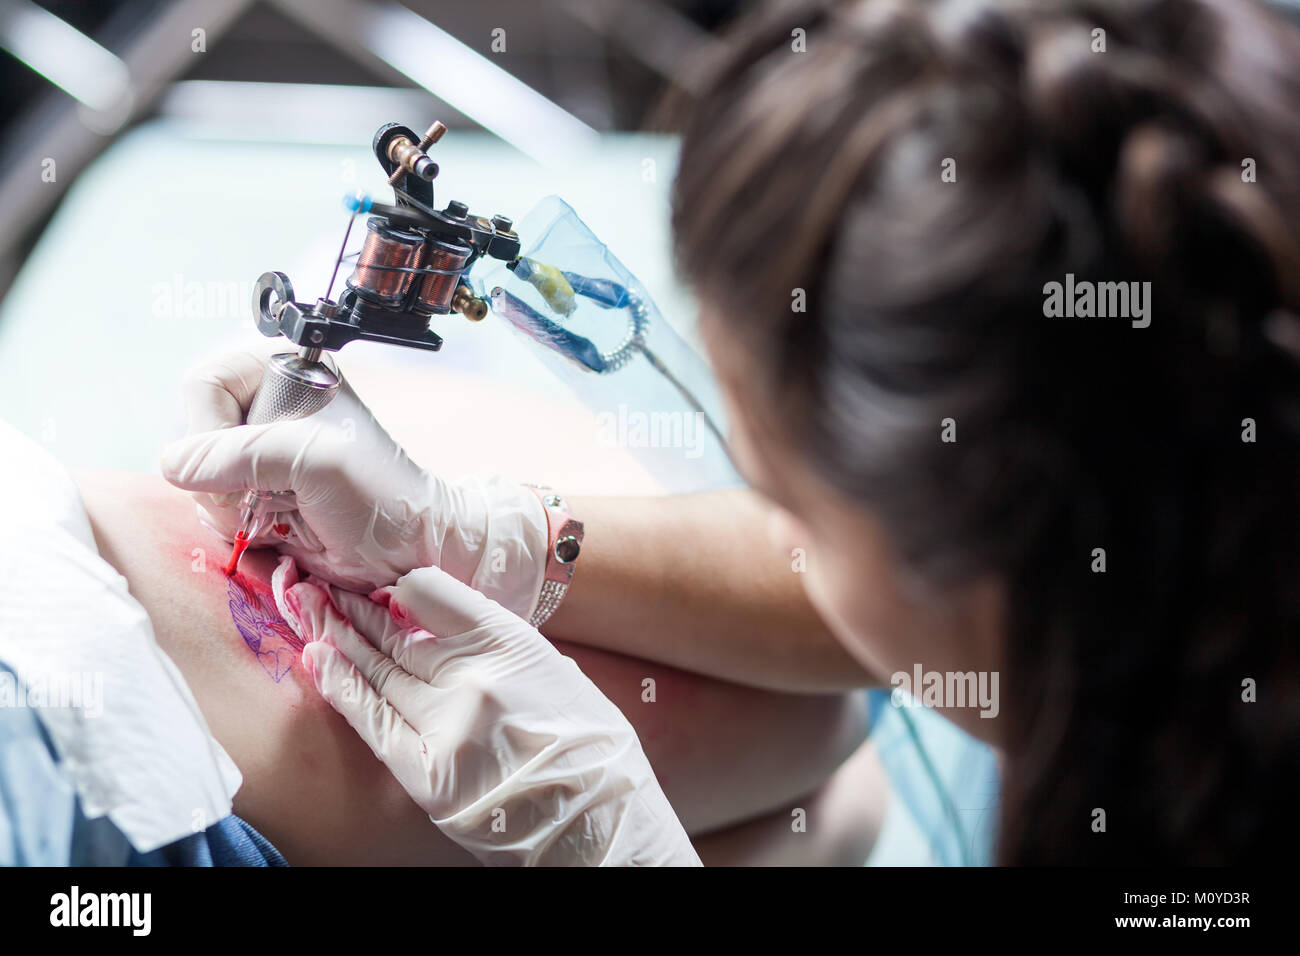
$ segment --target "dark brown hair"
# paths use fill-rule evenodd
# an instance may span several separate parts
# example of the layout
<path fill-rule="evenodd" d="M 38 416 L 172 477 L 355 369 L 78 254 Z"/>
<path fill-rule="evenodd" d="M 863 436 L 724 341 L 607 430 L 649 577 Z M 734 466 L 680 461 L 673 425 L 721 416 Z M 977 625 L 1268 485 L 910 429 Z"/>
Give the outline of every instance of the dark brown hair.
<path fill-rule="evenodd" d="M 1300 39 L 1288 24 L 1248 0 L 1133 0 L 1039 3 L 809 0 L 772 6 L 741 24 L 700 78 L 686 115 L 672 212 L 679 265 L 734 348 L 744 349 L 765 407 L 823 476 L 879 515 L 910 566 L 940 586 L 993 570 L 1007 583 L 1011 613 L 1002 708 L 1009 725 L 1000 846 L 1002 862 L 1222 863 L 1262 856 L 1293 824 L 1300 742 L 1300 349 Z M 1151 324 L 1044 316 L 1045 283 L 1078 280 L 1151 283 Z M 956 420 L 957 442 L 939 441 L 944 418 Z M 1093 809 L 1106 810 L 1106 833 L 1093 832 Z M 1094 548 L 1105 549 L 1106 572 L 1093 572 Z M 1247 679 L 1257 682 L 1257 703 L 1242 701 Z M 791 309 L 796 288 L 806 295 L 806 312 Z"/>

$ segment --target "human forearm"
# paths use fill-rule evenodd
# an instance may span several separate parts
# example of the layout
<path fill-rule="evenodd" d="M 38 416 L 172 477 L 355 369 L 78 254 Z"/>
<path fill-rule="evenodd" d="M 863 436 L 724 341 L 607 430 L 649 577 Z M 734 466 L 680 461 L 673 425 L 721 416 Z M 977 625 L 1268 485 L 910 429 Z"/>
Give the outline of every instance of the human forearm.
<path fill-rule="evenodd" d="M 797 692 L 823 692 L 865 686 L 873 681 L 830 634 L 807 600 L 800 585 L 798 556 L 778 554 L 768 538 L 769 508 L 752 492 L 738 490 L 658 498 L 581 498 L 570 501 L 574 515 L 585 523 L 586 535 L 572 585 L 562 604 L 542 630 L 550 637 L 603 648 L 750 685 Z"/>
<path fill-rule="evenodd" d="M 679 818 L 691 835 L 710 831 L 769 812 L 819 787 L 860 745 L 868 733 L 864 694 L 797 695 L 762 690 L 704 677 L 672 667 L 594 648 L 555 641 L 556 647 L 571 658 L 634 727 L 652 767 Z"/>

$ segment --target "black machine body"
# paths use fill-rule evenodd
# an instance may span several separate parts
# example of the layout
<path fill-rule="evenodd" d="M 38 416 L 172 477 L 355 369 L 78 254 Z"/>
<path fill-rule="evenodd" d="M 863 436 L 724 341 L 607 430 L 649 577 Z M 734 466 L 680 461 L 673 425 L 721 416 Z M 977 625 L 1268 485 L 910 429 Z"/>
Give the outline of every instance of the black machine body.
<path fill-rule="evenodd" d="M 330 299 L 334 278 L 324 297 L 311 304 L 296 302 L 290 281 L 282 272 L 264 272 L 255 286 L 253 308 L 259 331 L 268 336 L 282 335 L 302 348 L 334 351 L 357 339 L 431 350 L 440 349 L 443 339 L 429 327 L 431 316 L 458 312 L 477 322 L 487 314 L 487 303 L 475 295 L 465 276 L 482 255 L 512 263 L 520 254 L 520 241 L 511 220 L 498 214 L 490 218 L 471 213 L 465 203 L 453 200 L 440 210 L 434 207 L 433 181 L 439 170 L 426 151 L 446 132 L 441 123 L 434 123 L 422 137 L 400 124 L 385 124 L 375 135 L 372 148 L 394 191 L 394 203 L 381 205 L 361 196 L 349 201 L 354 213 L 343 242 L 345 248 L 358 214 L 368 213 L 365 238 L 345 288 L 336 301 Z M 334 270 L 336 278 L 345 253 L 342 249 Z"/>

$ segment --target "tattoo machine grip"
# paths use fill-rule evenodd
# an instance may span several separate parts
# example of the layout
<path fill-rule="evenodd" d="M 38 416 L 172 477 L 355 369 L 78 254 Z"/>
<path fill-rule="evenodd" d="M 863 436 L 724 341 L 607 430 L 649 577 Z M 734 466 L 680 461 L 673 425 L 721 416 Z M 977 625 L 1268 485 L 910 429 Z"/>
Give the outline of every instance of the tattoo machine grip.
<path fill-rule="evenodd" d="M 255 425 L 304 418 L 326 407 L 338 393 L 341 379 L 332 363 L 320 361 L 321 353 L 317 350 L 306 350 L 307 354 L 291 352 L 274 354 L 267 362 L 258 388 L 250 405 L 245 423 Z M 245 547 L 264 528 L 267 518 L 266 507 L 276 495 L 269 491 L 250 489 L 245 495 L 241 504 L 241 519 L 236 536 L 236 549 L 227 570 L 230 574 L 236 567 Z"/>
<path fill-rule="evenodd" d="M 336 370 L 325 362 L 311 359 L 294 352 L 274 354 L 267 362 L 261 381 L 250 406 L 246 420 L 248 424 L 264 424 L 307 417 L 328 405 L 338 393 L 340 378 Z"/>

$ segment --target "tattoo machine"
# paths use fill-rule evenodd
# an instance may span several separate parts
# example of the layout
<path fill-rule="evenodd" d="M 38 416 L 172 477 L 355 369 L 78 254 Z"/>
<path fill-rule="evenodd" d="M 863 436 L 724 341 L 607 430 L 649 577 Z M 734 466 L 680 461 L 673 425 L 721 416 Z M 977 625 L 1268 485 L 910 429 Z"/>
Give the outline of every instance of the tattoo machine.
<path fill-rule="evenodd" d="M 516 331 L 542 346 L 570 374 L 603 377 L 627 367 L 639 354 L 673 396 L 653 398 L 653 408 L 673 399 L 684 400 L 722 448 L 725 474 L 711 485 L 735 483 L 716 420 L 720 403 L 715 394 L 707 399 L 712 415 L 696 395 L 713 387 L 711 377 L 698 356 L 665 325 L 645 289 L 591 234 L 567 205 L 551 196 L 532 213 L 542 239 L 525 257 L 512 220 L 499 214 L 489 218 L 471 214 L 465 203 L 452 200 L 442 210 L 434 209 L 433 181 L 439 168 L 426 152 L 447 129 L 436 121 L 422 137 L 397 123 L 381 126 L 373 140 L 373 150 L 394 191 L 394 204 L 379 204 L 363 193 L 344 197 L 351 215 L 325 296 L 311 304 L 296 302 L 289 278 L 282 272 L 264 272 L 255 285 L 252 305 L 257 328 L 266 336 L 288 338 L 298 350 L 275 354 L 268 362 L 245 421 L 251 425 L 306 417 L 326 407 L 338 392 L 342 378 L 327 354 L 356 339 L 437 351 L 444 340 L 429 327 L 431 316 L 458 313 L 477 323 L 493 309 Z M 271 523 L 275 502 L 292 493 L 251 490 L 244 497 L 228 573 L 233 573 L 249 543 Z M 579 330 L 585 319 L 601 331 L 608 323 L 600 315 L 625 311 L 629 314 L 625 334 L 620 345 L 605 352 Z M 357 216 L 368 212 L 365 239 L 338 301 L 330 299 Z M 489 293 L 470 280 L 470 269 L 485 257 L 496 260 L 504 275 Z M 538 254 L 581 265 L 588 274 L 564 270 L 541 261 Z M 646 342 L 652 326 L 662 328 L 655 351 Z M 594 397 L 578 389 L 590 406 Z"/>
<path fill-rule="evenodd" d="M 456 312 L 475 322 L 487 316 L 487 302 L 475 295 L 464 277 L 476 260 L 485 255 L 504 261 L 518 259 L 520 243 L 510 218 L 474 216 L 462 202 L 452 200 L 441 210 L 435 209 L 432 183 L 439 169 L 427 152 L 447 129 L 436 121 L 422 137 L 399 124 L 385 124 L 375 135 L 372 148 L 394 191 L 394 204 L 379 204 L 360 194 L 344 199 L 352 213 L 326 294 L 311 304 L 296 302 L 290 279 L 282 272 L 265 272 L 256 283 L 252 303 L 257 328 L 268 337 L 283 336 L 299 348 L 271 356 L 249 409 L 247 424 L 262 424 L 306 417 L 326 407 L 337 394 L 341 380 L 336 364 L 326 355 L 357 339 L 437 351 L 444 340 L 429 327 L 431 316 Z M 233 573 L 248 543 L 270 524 L 272 501 L 289 493 L 250 490 L 245 496 L 228 573 Z M 369 213 L 365 238 L 352 273 L 336 302 L 330 298 L 358 214 Z"/>

